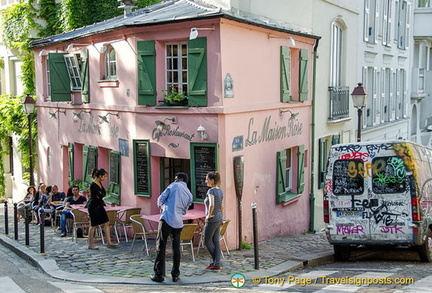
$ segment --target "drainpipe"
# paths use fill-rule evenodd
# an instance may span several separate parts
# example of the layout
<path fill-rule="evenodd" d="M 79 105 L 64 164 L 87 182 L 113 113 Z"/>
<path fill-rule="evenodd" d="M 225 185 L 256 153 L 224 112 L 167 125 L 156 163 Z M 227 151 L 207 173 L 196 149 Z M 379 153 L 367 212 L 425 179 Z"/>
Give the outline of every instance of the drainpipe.
<path fill-rule="evenodd" d="M 316 88 L 316 65 L 318 57 L 317 50 L 319 42 L 319 37 L 315 42 L 313 56 L 314 56 L 313 71 L 313 78 L 312 101 L 312 113 L 311 136 L 311 165 L 310 163 L 311 169 L 311 186 L 310 188 L 311 192 L 309 198 L 310 213 L 309 230 L 310 233 L 315 233 L 314 223 L 315 205 L 315 197 L 314 193 L 315 179 L 315 174 L 314 170 L 315 166 L 314 164 L 315 152 L 315 120 Z"/>

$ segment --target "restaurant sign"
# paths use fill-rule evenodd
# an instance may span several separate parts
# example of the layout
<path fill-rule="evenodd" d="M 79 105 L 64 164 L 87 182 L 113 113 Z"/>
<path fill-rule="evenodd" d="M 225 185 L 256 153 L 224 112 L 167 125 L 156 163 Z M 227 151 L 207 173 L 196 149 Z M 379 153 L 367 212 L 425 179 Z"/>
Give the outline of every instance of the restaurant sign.
<path fill-rule="evenodd" d="M 298 119 L 294 119 L 290 118 L 285 124 L 280 124 L 276 121 L 272 122 L 272 115 L 266 117 L 262 125 L 254 126 L 254 118 L 250 118 L 249 120 L 247 137 L 245 141 L 245 146 L 247 147 L 266 142 L 285 139 L 293 136 L 297 136 L 302 134 L 303 125 Z"/>

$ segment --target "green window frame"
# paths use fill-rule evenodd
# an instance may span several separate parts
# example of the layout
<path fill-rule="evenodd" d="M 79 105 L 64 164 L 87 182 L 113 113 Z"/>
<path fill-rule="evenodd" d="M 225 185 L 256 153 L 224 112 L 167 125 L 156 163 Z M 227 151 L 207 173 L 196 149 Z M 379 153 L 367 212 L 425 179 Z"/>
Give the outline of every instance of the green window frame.
<path fill-rule="evenodd" d="M 151 163 L 150 144 L 150 140 L 133 140 L 133 148 L 134 170 L 134 189 L 135 195 L 143 196 L 147 197 L 151 197 L 151 192 L 152 188 L 151 181 Z"/>
<path fill-rule="evenodd" d="M 138 71 L 138 105 L 145 105 L 152 106 L 156 105 L 156 61 L 155 40 L 149 40 L 147 41 L 138 41 L 137 44 Z"/>
<path fill-rule="evenodd" d="M 276 173 L 276 204 L 278 204 L 291 201 L 296 198 L 300 196 L 304 189 L 305 184 L 304 179 L 305 155 L 305 148 L 303 144 L 299 146 L 277 152 L 276 158 L 277 160 L 276 164 L 277 168 Z M 291 172 L 290 171 L 291 176 L 295 176 L 293 172 L 294 170 L 297 174 L 297 179 L 296 186 L 289 186 L 293 183 L 292 178 L 287 178 L 287 162 L 290 162 Z M 295 158 L 295 154 L 297 161 L 297 169 L 293 170 L 291 166 L 295 166 L 294 162 L 291 160 Z M 287 153 L 291 153 L 290 161 L 287 155 Z"/>
<path fill-rule="evenodd" d="M 109 154 L 109 185 L 107 189 L 107 195 L 104 199 L 105 202 L 112 204 L 120 205 L 120 198 L 121 166 L 121 156 L 119 151 L 115 151 L 111 150 Z"/>
<path fill-rule="evenodd" d="M 97 168 L 98 154 L 98 152 L 97 147 L 93 146 L 88 146 L 84 145 L 83 148 L 83 179 L 82 181 L 86 183 L 87 183 L 88 187 L 92 182 L 93 181 L 92 174 L 94 168 Z"/>

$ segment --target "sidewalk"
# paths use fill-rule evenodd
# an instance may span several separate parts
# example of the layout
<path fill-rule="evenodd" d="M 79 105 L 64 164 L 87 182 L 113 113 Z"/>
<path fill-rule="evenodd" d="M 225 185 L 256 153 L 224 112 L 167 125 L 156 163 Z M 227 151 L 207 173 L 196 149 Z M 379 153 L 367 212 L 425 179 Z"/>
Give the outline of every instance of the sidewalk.
<path fill-rule="evenodd" d="M 45 254 L 40 254 L 40 239 L 39 226 L 29 225 L 30 231 L 29 246 L 25 246 L 25 227 L 21 220 L 18 229 L 19 233 L 18 240 L 14 239 L 14 225 L 12 220 L 13 210 L 9 208 L 9 234 L 5 236 L 4 208 L 0 209 L 0 244 L 7 247 L 23 258 L 53 277 L 64 280 L 101 283 L 154 284 L 149 278 L 153 273 L 154 249 L 148 258 L 143 249 L 143 240 L 136 241 L 133 252 L 130 253 L 131 242 L 120 241 L 119 248 L 109 249 L 102 245 L 100 241 L 96 242 L 97 251 L 87 249 L 87 238 L 79 238 L 76 242 L 72 241 L 70 234 L 62 239 L 58 230 L 54 231 L 48 226 L 44 227 L 45 235 Z M 209 264 L 209 255 L 206 249 L 200 249 L 195 262 L 191 259 L 190 249 L 185 248 L 182 258 L 181 267 L 180 284 L 194 284 L 214 282 L 228 282 L 233 274 L 240 273 L 248 279 L 254 276 L 273 276 L 291 270 L 311 265 L 333 261 L 333 249 L 322 232 L 315 234 L 299 234 L 276 238 L 260 242 L 258 246 L 259 259 L 259 270 L 255 270 L 254 250 L 236 250 L 230 251 L 230 257 L 224 252 L 225 257 L 222 261 L 222 271 L 208 271 L 204 269 Z M 170 273 L 172 256 L 167 255 L 167 277 L 165 283 L 171 283 Z"/>

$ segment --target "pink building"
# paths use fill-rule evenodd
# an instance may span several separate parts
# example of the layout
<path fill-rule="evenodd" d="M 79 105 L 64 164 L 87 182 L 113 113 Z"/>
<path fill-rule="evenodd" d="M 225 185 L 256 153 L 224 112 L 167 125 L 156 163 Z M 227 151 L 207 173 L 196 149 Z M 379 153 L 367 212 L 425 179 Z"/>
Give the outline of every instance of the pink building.
<path fill-rule="evenodd" d="M 251 204 L 256 202 L 258 227 L 260 240 L 282 235 L 304 232 L 309 226 L 311 115 L 314 49 L 320 37 L 293 31 L 277 24 L 249 16 L 241 16 L 186 0 L 182 0 L 166 6 L 154 5 L 152 9 L 139 10 L 128 15 L 32 42 L 35 55 L 39 136 L 38 152 L 40 177 L 43 182 L 55 184 L 66 190 L 71 180 L 78 179 L 91 183 L 90 173 L 94 166 L 109 170 L 109 181 L 104 183 L 109 190 L 108 202 L 141 207 L 143 214 L 157 213 L 156 200 L 161 191 L 173 180 L 174 173 L 184 171 L 190 175 L 190 188 L 194 196 L 194 208 L 202 208 L 206 190 L 204 179 L 208 171 L 217 170 L 221 173 L 225 218 L 232 220 L 227 235 L 230 248 L 238 247 L 240 237 L 252 240 L 252 219 Z M 234 157 L 240 158 L 244 164 L 241 203 L 241 222 L 239 218 L 240 197 L 236 191 Z M 178 105 L 169 105 L 163 100 L 172 87 L 189 98 Z"/>

